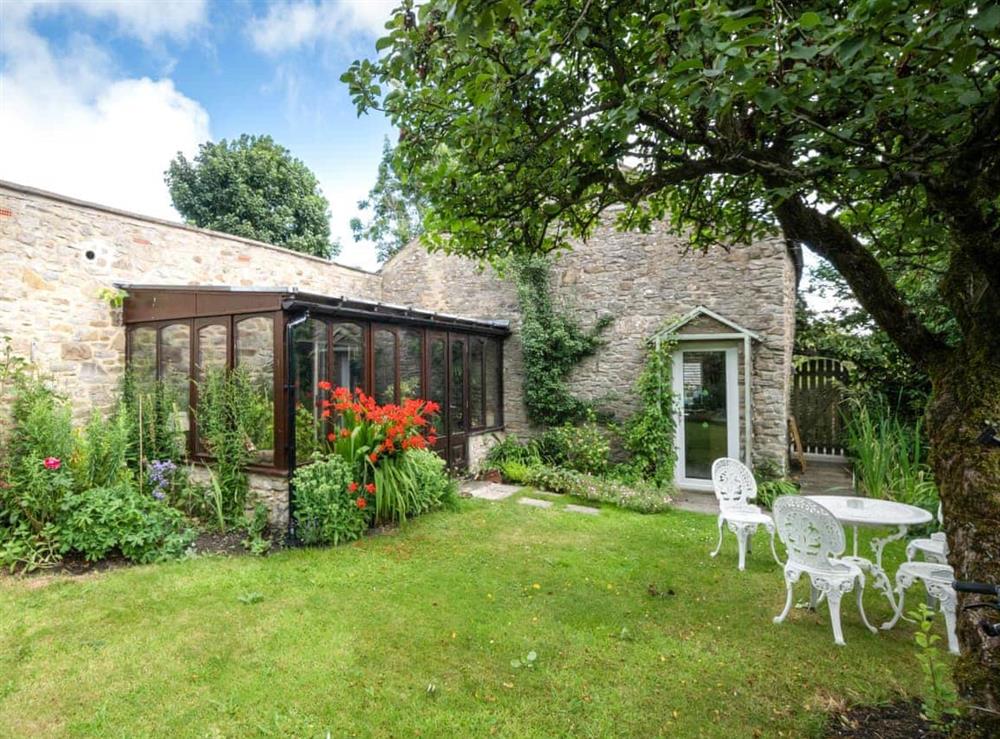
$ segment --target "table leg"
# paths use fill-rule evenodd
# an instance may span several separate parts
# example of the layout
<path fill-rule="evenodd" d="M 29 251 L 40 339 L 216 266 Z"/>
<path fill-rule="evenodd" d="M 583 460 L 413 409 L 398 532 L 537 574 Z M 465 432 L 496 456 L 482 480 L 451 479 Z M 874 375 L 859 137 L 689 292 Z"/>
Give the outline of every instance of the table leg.
<path fill-rule="evenodd" d="M 889 578 L 882 565 L 882 558 L 884 547 L 889 543 L 900 540 L 907 534 L 908 526 L 899 526 L 894 534 L 883 538 L 872 538 L 871 545 L 875 558 L 868 569 L 872 577 L 872 587 L 884 594 L 895 612 L 896 606 L 895 595 Z"/>

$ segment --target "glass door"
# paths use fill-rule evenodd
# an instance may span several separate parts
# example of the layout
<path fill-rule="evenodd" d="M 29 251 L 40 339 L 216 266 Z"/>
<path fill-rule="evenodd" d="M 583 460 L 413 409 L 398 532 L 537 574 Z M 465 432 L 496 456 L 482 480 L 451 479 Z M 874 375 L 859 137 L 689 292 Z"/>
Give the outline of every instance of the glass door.
<path fill-rule="evenodd" d="M 677 449 L 677 483 L 682 486 L 711 488 L 711 468 L 714 461 L 721 457 L 739 458 L 737 366 L 737 351 L 735 347 L 712 345 L 694 345 L 675 351 L 673 376 L 674 390 L 678 404 L 678 419 L 675 441 Z"/>

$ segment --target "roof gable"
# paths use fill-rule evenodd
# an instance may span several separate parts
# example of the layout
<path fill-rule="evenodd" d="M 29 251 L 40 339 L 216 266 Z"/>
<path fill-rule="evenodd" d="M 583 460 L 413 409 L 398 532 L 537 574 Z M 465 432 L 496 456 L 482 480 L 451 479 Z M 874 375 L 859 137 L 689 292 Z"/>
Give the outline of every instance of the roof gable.
<path fill-rule="evenodd" d="M 709 327 L 705 333 L 718 333 L 722 336 L 736 334 L 760 341 L 761 337 L 756 333 L 747 329 L 704 306 L 700 305 L 677 320 L 659 330 L 650 339 L 655 341 L 668 336 L 683 337 L 683 329 L 689 326 L 699 334 L 703 333 L 698 329 Z"/>

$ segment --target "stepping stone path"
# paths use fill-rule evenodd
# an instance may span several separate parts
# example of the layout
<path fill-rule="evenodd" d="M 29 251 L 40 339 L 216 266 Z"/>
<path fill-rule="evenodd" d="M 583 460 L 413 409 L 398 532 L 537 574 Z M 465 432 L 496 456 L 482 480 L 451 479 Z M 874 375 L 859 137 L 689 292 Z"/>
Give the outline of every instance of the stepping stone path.
<path fill-rule="evenodd" d="M 473 480 L 462 483 L 461 491 L 473 497 L 487 500 L 496 501 L 503 500 L 509 497 L 521 489 L 519 486 L 496 483 L 485 481 L 477 481 Z"/>
<path fill-rule="evenodd" d="M 518 503 L 539 508 L 548 508 L 552 507 L 553 503 L 549 501 L 527 497 L 518 499 Z"/>
<path fill-rule="evenodd" d="M 587 506 L 583 506 L 574 504 L 567 504 L 565 507 L 566 510 L 587 515 L 595 516 L 599 515 L 599 509 Z"/>

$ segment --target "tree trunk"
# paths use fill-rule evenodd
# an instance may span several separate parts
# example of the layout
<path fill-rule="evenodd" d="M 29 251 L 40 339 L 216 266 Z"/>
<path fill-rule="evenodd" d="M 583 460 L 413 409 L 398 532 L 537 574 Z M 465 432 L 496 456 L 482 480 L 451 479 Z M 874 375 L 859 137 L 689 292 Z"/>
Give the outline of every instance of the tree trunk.
<path fill-rule="evenodd" d="M 931 366 L 933 393 L 927 409 L 927 428 L 931 445 L 931 461 L 941 498 L 950 553 L 949 558 L 958 579 L 1000 584 L 1000 447 L 986 445 L 978 440 L 988 423 L 1000 431 L 1000 351 L 985 342 L 979 347 L 968 341 L 955 351 L 946 364 Z M 955 679 L 961 694 L 971 707 L 970 716 L 985 735 L 1000 736 L 1000 638 L 986 639 L 978 624 L 984 618 L 999 620 L 996 612 L 979 609 L 959 614 L 957 631 L 962 653 L 955 668 Z M 959 595 L 959 608 L 981 597 Z"/>

